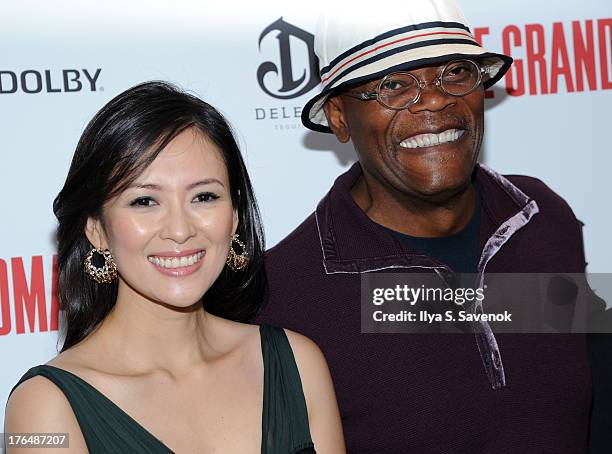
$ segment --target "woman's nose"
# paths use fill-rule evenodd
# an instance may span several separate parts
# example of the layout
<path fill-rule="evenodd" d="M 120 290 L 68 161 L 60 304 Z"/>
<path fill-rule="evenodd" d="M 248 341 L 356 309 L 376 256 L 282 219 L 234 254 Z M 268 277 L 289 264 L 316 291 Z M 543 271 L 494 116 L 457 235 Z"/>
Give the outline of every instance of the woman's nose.
<path fill-rule="evenodd" d="M 189 213 L 188 210 L 181 206 L 177 205 L 172 207 L 168 212 L 164 221 L 165 223 L 162 233 L 164 239 L 170 239 L 179 244 L 185 243 L 189 239 L 195 235 L 195 229 L 192 218 Z"/>

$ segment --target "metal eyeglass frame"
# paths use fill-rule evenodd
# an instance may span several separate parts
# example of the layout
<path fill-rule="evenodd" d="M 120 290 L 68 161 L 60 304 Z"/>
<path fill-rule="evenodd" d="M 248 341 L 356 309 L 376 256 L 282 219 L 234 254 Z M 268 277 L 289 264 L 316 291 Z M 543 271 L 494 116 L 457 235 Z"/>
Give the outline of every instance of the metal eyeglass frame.
<path fill-rule="evenodd" d="M 378 83 L 375 91 L 369 92 L 353 92 L 347 91 L 340 94 L 349 96 L 362 101 L 376 100 L 381 104 L 386 107 L 393 110 L 402 110 L 412 105 L 417 103 L 420 99 L 423 89 L 428 85 L 435 85 L 444 93 L 451 96 L 460 97 L 465 96 L 474 91 L 483 81 L 484 76 L 489 73 L 489 69 L 482 66 L 474 60 L 465 59 L 452 60 L 446 63 L 440 72 L 432 82 L 423 82 L 410 72 L 399 71 L 388 74 L 382 79 Z M 414 99 L 402 107 L 393 107 L 388 105 L 380 99 L 379 93 L 382 85 L 392 76 L 398 75 L 396 74 L 405 74 L 413 78 L 417 84 L 418 90 L 417 94 Z M 460 62 L 468 62 L 474 65 L 478 70 L 478 78 L 473 88 L 462 94 L 456 95 L 447 91 L 442 84 L 442 76 L 449 65 L 454 64 Z"/>

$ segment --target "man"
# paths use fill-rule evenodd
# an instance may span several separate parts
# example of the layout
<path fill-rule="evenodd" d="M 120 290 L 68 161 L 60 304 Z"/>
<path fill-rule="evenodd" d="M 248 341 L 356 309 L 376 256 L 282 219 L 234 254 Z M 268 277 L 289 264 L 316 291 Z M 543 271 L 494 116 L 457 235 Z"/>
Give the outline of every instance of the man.
<path fill-rule="evenodd" d="M 267 254 L 269 299 L 257 319 L 300 331 L 317 342 L 328 360 L 337 393 L 349 453 L 568 453 L 585 452 L 591 392 L 585 335 L 494 334 L 488 323 L 481 323 L 477 334 L 361 334 L 360 284 L 364 274 L 385 271 L 431 273 L 500 273 L 585 272 L 581 225 L 563 200 L 537 179 L 524 176 L 503 176 L 477 162 L 484 131 L 484 91 L 502 77 L 512 62 L 510 57 L 486 51 L 475 41 L 457 4 L 451 0 L 412 0 L 408 2 L 382 2 L 363 8 L 330 13 L 319 21 L 314 45 L 320 61 L 322 91 L 306 104 L 301 120 L 311 130 L 334 134 L 340 142 L 352 141 L 359 161 L 337 180 L 312 215 Z"/>

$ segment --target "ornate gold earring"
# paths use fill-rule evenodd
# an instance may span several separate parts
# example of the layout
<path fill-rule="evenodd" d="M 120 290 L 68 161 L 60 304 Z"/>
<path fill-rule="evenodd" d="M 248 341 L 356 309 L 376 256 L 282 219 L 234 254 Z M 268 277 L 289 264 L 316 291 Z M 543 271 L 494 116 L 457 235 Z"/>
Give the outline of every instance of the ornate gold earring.
<path fill-rule="evenodd" d="M 248 262 L 248 255 L 245 244 L 239 239 L 237 234 L 233 234 L 231 238 L 232 243 L 230 246 L 230 248 L 226 262 L 227 266 L 233 271 L 235 272 L 243 270 L 247 266 Z M 243 251 L 240 255 L 236 253 L 233 248 L 233 243 L 237 243 Z"/>
<path fill-rule="evenodd" d="M 117 276 L 117 266 L 110 251 L 107 249 L 101 250 L 94 247 L 89 252 L 84 261 L 84 267 L 85 271 L 89 276 L 92 279 L 96 282 L 102 284 L 110 284 Z M 94 252 L 100 255 L 104 258 L 104 264 L 102 267 L 98 267 L 93 264 L 93 256 Z"/>

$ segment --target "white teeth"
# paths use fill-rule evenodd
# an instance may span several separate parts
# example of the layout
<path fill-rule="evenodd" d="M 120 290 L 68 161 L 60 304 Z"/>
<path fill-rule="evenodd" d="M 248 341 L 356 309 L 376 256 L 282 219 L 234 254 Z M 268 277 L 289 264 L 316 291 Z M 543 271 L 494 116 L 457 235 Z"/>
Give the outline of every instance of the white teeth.
<path fill-rule="evenodd" d="M 200 252 L 190 256 L 176 257 L 167 258 L 155 256 L 149 256 L 148 260 L 152 263 L 163 268 L 167 268 L 171 269 L 176 268 L 189 266 L 194 264 L 201 260 L 204 255 L 204 252 Z"/>
<path fill-rule="evenodd" d="M 458 140 L 465 132 L 464 130 L 456 129 L 450 129 L 437 134 L 421 134 L 404 139 L 400 144 L 401 147 L 408 148 L 416 148 L 434 146 Z"/>

